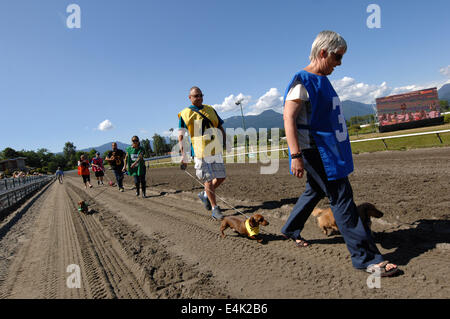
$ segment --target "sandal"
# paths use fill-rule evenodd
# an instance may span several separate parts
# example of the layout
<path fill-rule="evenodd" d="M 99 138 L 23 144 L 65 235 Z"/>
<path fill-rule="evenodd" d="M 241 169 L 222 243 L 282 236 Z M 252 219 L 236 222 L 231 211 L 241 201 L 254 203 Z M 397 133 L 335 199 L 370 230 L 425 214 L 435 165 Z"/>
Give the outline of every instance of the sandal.
<path fill-rule="evenodd" d="M 310 244 L 303 238 L 299 236 L 297 239 L 290 238 L 284 234 L 281 234 L 284 238 L 289 240 L 293 240 L 296 246 L 297 247 L 301 248 L 310 246 Z M 297 242 L 297 240 L 300 240 L 300 242 Z"/>
<path fill-rule="evenodd" d="M 393 275 L 399 271 L 398 267 L 392 268 L 390 270 L 386 270 L 386 266 L 391 262 L 388 261 L 384 261 L 379 265 L 373 264 L 368 266 L 365 270 L 366 272 L 371 273 L 375 273 L 375 274 L 380 276 L 381 277 L 388 277 Z"/>
<path fill-rule="evenodd" d="M 308 242 L 304 239 L 302 237 L 298 237 L 298 238 L 294 240 L 296 246 L 300 248 L 306 247 L 310 246 L 309 242 Z M 300 240 L 298 243 L 297 240 Z"/>

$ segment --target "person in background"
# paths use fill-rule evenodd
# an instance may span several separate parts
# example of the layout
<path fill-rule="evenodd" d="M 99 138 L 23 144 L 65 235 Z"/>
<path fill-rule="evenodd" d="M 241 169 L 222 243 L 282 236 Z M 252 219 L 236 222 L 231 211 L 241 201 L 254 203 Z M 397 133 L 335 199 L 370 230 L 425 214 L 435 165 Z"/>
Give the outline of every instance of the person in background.
<path fill-rule="evenodd" d="M 98 185 L 104 185 L 103 181 L 104 173 L 103 159 L 100 157 L 100 153 L 98 152 L 96 152 L 96 156 L 92 159 L 91 165 L 95 175 L 96 176 Z"/>
<path fill-rule="evenodd" d="M 90 188 L 94 187 L 90 184 L 90 174 L 89 167 L 90 169 L 89 161 L 85 155 L 84 154 L 80 156 L 80 161 L 78 161 L 78 175 L 81 175 L 83 180 L 84 185 L 85 183 L 85 187 L 87 190 L 88 186 Z"/>
<path fill-rule="evenodd" d="M 117 143 L 113 141 L 112 146 L 112 151 L 110 151 L 105 159 L 105 160 L 109 162 L 110 165 L 114 172 L 119 189 L 120 192 L 124 192 L 123 184 L 123 180 L 124 178 L 122 168 L 123 170 L 124 164 L 125 152 L 117 147 Z"/>
<path fill-rule="evenodd" d="M 127 148 L 126 151 L 125 161 L 123 169 L 124 173 L 126 170 L 130 176 L 133 176 L 135 184 L 136 190 L 136 196 L 140 195 L 139 189 L 142 188 L 142 197 L 146 199 L 146 171 L 145 162 L 143 156 L 145 152 L 144 148 L 140 144 L 139 138 L 137 136 L 133 136 L 131 142 L 132 140 L 132 145 Z"/>
<path fill-rule="evenodd" d="M 64 183 L 63 182 L 64 173 L 62 169 L 60 168 L 62 167 L 58 167 L 58 168 L 55 174 L 60 184 Z"/>

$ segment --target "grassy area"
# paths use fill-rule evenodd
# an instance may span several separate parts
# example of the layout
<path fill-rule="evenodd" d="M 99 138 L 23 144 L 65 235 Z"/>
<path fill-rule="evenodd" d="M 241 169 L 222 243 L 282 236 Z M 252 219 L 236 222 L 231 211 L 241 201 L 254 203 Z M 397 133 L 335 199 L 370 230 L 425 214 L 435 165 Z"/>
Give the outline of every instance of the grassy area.
<path fill-rule="evenodd" d="M 442 141 L 440 141 L 436 134 L 423 135 L 390 139 L 381 140 L 361 142 L 351 144 L 353 153 L 373 152 L 387 150 L 406 150 L 416 148 L 439 147 L 446 146 L 450 146 L 450 132 L 439 134 Z M 410 134 L 417 133 L 421 133 L 445 130 L 450 129 L 450 124 L 445 124 L 443 125 L 427 127 L 381 133 L 372 133 L 356 136 L 350 136 L 351 141 L 362 140 L 367 139 Z"/>
<path fill-rule="evenodd" d="M 353 143 L 351 145 L 353 154 L 356 154 L 366 152 L 373 152 L 386 150 L 405 150 L 417 148 L 438 147 L 446 146 L 450 146 L 450 132 L 440 134 L 442 144 L 436 134 L 406 137 L 391 139 L 385 139 L 384 142 L 381 140 Z"/>

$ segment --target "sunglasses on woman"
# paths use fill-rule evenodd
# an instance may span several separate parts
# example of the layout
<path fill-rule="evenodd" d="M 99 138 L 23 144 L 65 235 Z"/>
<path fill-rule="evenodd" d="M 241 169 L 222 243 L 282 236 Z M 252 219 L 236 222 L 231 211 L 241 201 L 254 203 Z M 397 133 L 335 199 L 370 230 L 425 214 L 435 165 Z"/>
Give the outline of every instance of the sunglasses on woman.
<path fill-rule="evenodd" d="M 343 56 L 342 54 L 339 54 L 332 52 L 333 55 L 335 60 L 338 62 L 342 60 Z"/>

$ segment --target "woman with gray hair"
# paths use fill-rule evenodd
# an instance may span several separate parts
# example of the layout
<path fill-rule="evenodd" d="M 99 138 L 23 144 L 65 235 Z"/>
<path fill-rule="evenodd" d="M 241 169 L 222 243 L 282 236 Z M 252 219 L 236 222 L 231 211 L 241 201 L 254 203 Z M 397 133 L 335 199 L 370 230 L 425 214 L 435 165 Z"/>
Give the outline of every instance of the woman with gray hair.
<path fill-rule="evenodd" d="M 347 128 L 340 101 L 327 76 L 331 74 L 336 66 L 340 65 L 347 48 L 345 40 L 334 31 L 322 31 L 316 38 L 312 46 L 309 65 L 295 75 L 287 87 L 284 98 L 284 124 L 289 150 L 290 171 L 295 177 L 302 178 L 306 169 L 306 184 L 304 193 L 299 198 L 281 232 L 285 237 L 294 241 L 297 247 L 306 247 L 310 245 L 300 234 L 306 221 L 321 198 L 328 197 L 338 227 L 344 239 L 351 256 L 353 267 L 371 272 L 377 272 L 382 276 L 390 276 L 398 271 L 397 266 L 384 260 L 376 246 L 369 229 L 364 226 L 358 214 L 348 176 L 353 170 L 353 160 Z"/>

